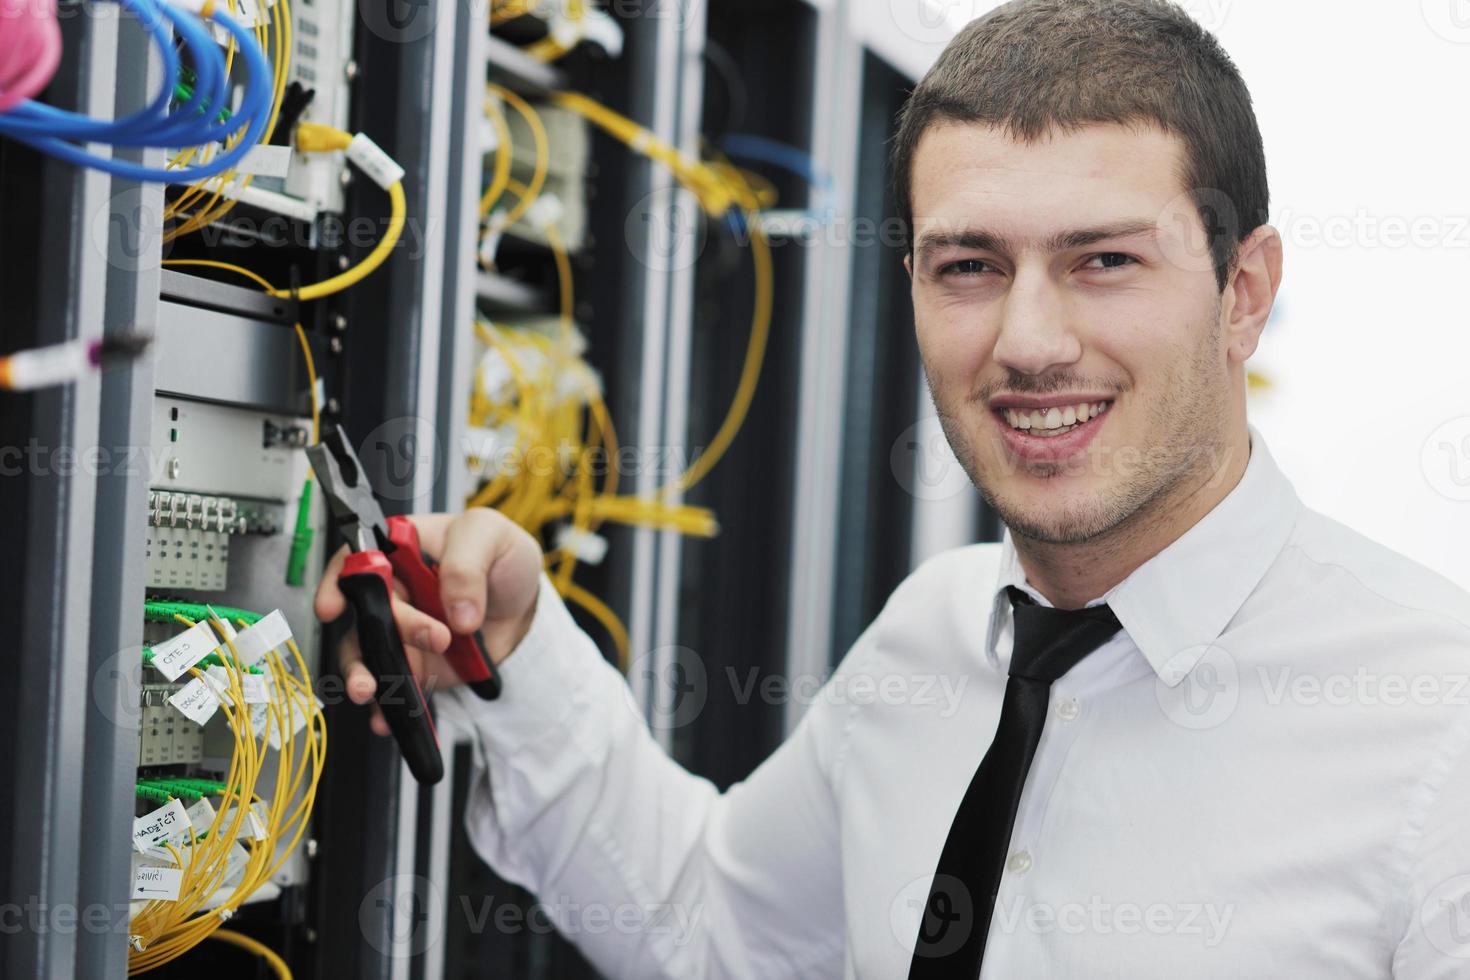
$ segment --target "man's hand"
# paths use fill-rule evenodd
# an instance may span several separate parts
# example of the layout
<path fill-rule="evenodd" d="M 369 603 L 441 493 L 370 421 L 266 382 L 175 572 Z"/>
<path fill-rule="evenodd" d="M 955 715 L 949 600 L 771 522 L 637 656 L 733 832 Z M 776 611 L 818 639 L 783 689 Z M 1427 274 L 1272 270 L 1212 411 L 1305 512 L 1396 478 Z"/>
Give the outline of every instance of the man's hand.
<path fill-rule="evenodd" d="M 406 589 L 395 578 L 392 608 L 412 670 L 426 693 L 462 682 L 442 655 L 451 643 L 451 634 L 471 634 L 480 629 L 486 651 L 498 666 L 525 636 L 534 616 L 543 556 L 535 539 L 499 512 L 479 507 L 457 515 L 439 514 L 412 516 L 424 554 L 437 561 L 442 601 L 452 621 L 446 625 L 408 604 Z M 376 680 L 363 664 L 355 630 L 344 637 L 339 653 L 348 698 L 359 705 L 372 701 L 376 691 Z M 315 598 L 315 612 L 322 621 L 331 622 L 344 613 L 348 602 L 336 584 L 348 549 L 344 546 L 330 560 Z M 375 706 L 371 723 L 373 731 L 384 736 L 390 734 L 381 712 Z"/>

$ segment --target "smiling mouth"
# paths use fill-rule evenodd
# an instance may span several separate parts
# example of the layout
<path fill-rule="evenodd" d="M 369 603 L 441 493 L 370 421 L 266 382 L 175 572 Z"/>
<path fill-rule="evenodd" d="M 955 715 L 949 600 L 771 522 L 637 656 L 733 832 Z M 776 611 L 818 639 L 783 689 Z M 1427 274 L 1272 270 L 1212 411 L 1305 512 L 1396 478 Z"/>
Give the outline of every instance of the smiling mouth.
<path fill-rule="evenodd" d="M 1070 406 L 1063 406 L 1028 411 L 1019 409 L 1000 409 L 995 413 L 1013 428 L 1032 436 L 1047 438 L 1059 436 L 1080 428 L 1103 415 L 1111 408 L 1113 401 L 1100 401 Z"/>

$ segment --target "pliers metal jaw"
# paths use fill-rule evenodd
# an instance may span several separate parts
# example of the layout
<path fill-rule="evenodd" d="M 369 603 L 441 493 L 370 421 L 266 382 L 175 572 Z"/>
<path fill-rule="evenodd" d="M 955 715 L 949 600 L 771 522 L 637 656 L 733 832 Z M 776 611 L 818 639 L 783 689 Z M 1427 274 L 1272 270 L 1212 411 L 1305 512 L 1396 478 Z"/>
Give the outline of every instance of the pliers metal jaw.
<path fill-rule="evenodd" d="M 447 624 L 436 569 L 422 554 L 415 525 L 406 516 L 385 517 L 357 457 L 340 426 L 334 426 L 306 451 L 335 523 L 351 549 L 337 583 L 355 610 L 363 662 L 378 681 L 377 702 L 417 781 L 427 784 L 438 782 L 444 774 L 442 756 L 426 700 L 411 669 L 392 612 L 391 599 L 395 576 L 407 588 L 410 604 Z M 489 701 L 499 696 L 502 681 L 477 632 L 469 636 L 454 634 L 445 658 L 476 695 Z"/>

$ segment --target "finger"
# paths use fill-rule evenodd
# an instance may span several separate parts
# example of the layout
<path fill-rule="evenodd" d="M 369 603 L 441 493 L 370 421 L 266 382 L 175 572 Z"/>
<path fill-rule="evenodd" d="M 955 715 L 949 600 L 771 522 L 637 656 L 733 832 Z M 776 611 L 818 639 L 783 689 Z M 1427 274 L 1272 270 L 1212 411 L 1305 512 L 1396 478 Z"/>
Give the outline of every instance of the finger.
<path fill-rule="evenodd" d="M 404 643 L 435 652 L 441 652 L 447 649 L 452 639 L 449 627 L 437 619 L 409 604 L 406 599 L 395 595 L 391 600 L 392 612 Z"/>
<path fill-rule="evenodd" d="M 388 737 L 391 733 L 390 729 L 380 708 L 375 705 L 372 710 L 372 714 L 370 720 L 370 727 L 374 734 L 384 737 Z"/>
<path fill-rule="evenodd" d="M 434 561 L 438 561 L 443 555 L 450 530 L 460 515 L 456 514 L 434 513 L 409 516 L 417 531 L 421 551 Z"/>
<path fill-rule="evenodd" d="M 356 630 L 348 632 L 342 639 L 338 653 L 346 694 L 353 703 L 361 705 L 370 702 L 376 693 L 376 680 L 362 661 L 361 651 Z"/>
<path fill-rule="evenodd" d="M 314 607 L 317 617 L 324 622 L 333 622 L 346 610 L 347 600 L 340 590 L 337 581 L 349 550 L 345 544 L 333 556 L 326 567 L 314 599 Z"/>
<path fill-rule="evenodd" d="M 439 565 L 441 597 L 453 628 L 458 634 L 470 633 L 480 628 L 486 617 L 524 609 L 534 596 L 539 574 L 539 551 L 527 534 L 503 515 L 485 508 L 473 508 L 456 518 L 447 532 Z"/>

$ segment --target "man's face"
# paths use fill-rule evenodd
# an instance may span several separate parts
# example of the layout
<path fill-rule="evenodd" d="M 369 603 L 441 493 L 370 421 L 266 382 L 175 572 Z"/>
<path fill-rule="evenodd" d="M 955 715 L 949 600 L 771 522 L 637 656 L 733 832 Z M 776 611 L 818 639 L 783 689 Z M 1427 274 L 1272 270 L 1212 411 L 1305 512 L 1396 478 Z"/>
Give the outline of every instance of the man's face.
<path fill-rule="evenodd" d="M 910 261 L 918 343 L 946 436 L 975 484 L 1013 532 L 1047 542 L 1081 542 L 1116 527 L 1145 506 L 1188 492 L 1191 475 L 1220 464 L 1234 398 L 1221 326 L 1221 298 L 1199 215 L 1181 183 L 1182 142 L 1157 130 L 1101 124 L 1027 145 L 991 126 L 942 122 L 925 131 L 912 168 L 914 252 Z"/>

